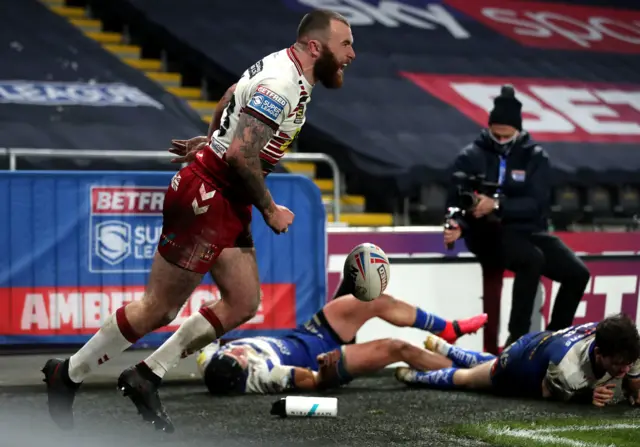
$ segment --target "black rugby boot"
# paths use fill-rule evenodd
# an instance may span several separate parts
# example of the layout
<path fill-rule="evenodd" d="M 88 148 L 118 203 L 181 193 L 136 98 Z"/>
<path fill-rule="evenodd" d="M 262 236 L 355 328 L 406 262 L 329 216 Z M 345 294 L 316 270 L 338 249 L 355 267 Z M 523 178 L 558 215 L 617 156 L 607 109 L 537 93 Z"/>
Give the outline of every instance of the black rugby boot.
<path fill-rule="evenodd" d="M 131 400 L 144 420 L 153 424 L 156 429 L 170 433 L 174 432 L 174 426 L 163 405 L 158 394 L 158 390 L 160 383 L 160 378 L 151 372 L 146 364 L 142 363 L 123 371 L 118 380 L 118 389 L 123 392 L 123 395 Z"/>
<path fill-rule="evenodd" d="M 47 385 L 48 405 L 49 413 L 54 422 L 61 428 L 65 430 L 69 430 L 73 428 L 74 424 L 73 409 L 73 404 L 77 390 L 81 386 L 71 381 L 68 374 L 69 360 L 55 359 L 49 359 L 42 369 L 45 377 L 43 381 Z"/>

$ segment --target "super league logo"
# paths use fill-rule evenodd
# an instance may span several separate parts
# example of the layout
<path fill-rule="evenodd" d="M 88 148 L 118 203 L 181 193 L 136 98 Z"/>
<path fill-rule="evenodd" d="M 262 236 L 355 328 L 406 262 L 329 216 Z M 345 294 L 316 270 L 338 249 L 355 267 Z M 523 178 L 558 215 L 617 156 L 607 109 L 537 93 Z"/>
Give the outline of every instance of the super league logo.
<path fill-rule="evenodd" d="M 105 262 L 111 265 L 116 265 L 131 255 L 131 226 L 127 223 L 120 221 L 106 221 L 95 226 L 95 252 L 97 256 Z"/>

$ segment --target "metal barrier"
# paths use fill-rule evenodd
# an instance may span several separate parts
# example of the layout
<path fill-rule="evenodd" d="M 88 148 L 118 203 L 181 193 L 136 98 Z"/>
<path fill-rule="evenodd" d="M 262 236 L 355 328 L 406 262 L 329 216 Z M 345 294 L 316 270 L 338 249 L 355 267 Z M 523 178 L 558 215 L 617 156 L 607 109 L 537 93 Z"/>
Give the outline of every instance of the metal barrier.
<path fill-rule="evenodd" d="M 0 155 L 9 155 L 9 169 L 13 171 L 17 170 L 17 161 L 18 157 L 36 157 L 83 158 L 144 159 L 172 158 L 176 156 L 166 151 L 142 151 L 120 150 L 74 150 L 52 149 L 16 148 L 0 149 Z M 341 205 L 340 201 L 341 191 L 341 181 L 340 172 L 337 164 L 333 158 L 323 153 L 286 153 L 282 159 L 292 161 L 323 162 L 329 165 L 332 171 L 333 181 L 333 202 L 332 206 L 333 210 L 334 222 L 340 222 Z"/>

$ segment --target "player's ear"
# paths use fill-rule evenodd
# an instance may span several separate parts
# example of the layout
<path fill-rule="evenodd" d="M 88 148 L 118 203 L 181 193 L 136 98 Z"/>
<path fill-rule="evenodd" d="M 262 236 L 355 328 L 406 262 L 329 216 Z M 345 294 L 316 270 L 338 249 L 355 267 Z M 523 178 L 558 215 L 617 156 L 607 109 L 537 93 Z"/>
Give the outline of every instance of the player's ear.
<path fill-rule="evenodd" d="M 322 51 L 322 43 L 318 40 L 313 39 L 308 41 L 307 47 L 312 57 L 316 58 L 319 57 Z"/>

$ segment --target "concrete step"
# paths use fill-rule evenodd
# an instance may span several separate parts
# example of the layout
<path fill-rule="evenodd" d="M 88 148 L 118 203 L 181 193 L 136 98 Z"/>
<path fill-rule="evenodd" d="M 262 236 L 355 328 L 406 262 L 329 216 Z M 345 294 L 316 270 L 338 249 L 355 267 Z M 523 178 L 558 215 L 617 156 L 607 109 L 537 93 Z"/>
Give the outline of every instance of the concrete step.
<path fill-rule="evenodd" d="M 123 58 L 123 61 L 134 68 L 147 72 L 152 72 L 154 71 L 159 72 L 162 68 L 162 64 L 161 60 L 155 59 L 147 59 L 127 58 Z"/>
<path fill-rule="evenodd" d="M 348 224 L 350 226 L 370 226 L 374 227 L 381 226 L 389 226 L 393 225 L 393 215 L 384 213 L 341 213 L 340 222 Z M 333 214 L 328 214 L 327 217 L 329 222 L 334 222 Z"/>
<path fill-rule="evenodd" d="M 340 198 L 341 208 L 341 212 L 348 213 L 363 213 L 365 210 L 365 200 L 364 196 L 344 195 Z M 333 205 L 333 195 L 323 195 L 322 198 L 327 213 L 332 213 L 333 211 L 332 205 Z"/>
<path fill-rule="evenodd" d="M 202 88 L 186 87 L 169 87 L 165 89 L 175 95 L 181 98 L 190 100 L 194 100 L 198 99 L 202 97 Z"/>
<path fill-rule="evenodd" d="M 80 18 L 86 18 L 86 11 L 84 8 L 78 7 L 55 6 L 51 6 L 50 9 L 54 12 L 59 15 L 70 19 L 73 18 L 75 19 Z"/>
<path fill-rule="evenodd" d="M 97 31 L 99 32 L 91 31 L 84 31 L 84 34 L 96 41 L 102 44 L 118 44 L 122 43 L 123 39 L 123 35 L 119 33 L 113 32 L 109 32 Z"/>
<path fill-rule="evenodd" d="M 192 108 L 199 112 L 200 115 L 204 117 L 204 116 L 211 115 L 215 109 L 217 102 L 213 101 L 197 100 L 191 100 L 187 102 Z"/>
<path fill-rule="evenodd" d="M 145 73 L 149 78 L 160 84 L 165 88 L 170 87 L 180 87 L 182 81 L 180 73 L 156 72 L 152 72 Z"/>
<path fill-rule="evenodd" d="M 314 179 L 316 174 L 316 167 L 315 163 L 311 162 L 282 161 L 283 165 L 289 172 L 305 176 L 311 179 Z"/>
<path fill-rule="evenodd" d="M 75 26 L 79 28 L 86 33 L 87 32 L 102 32 L 102 22 L 98 20 L 83 18 L 72 18 L 68 21 Z"/>
<path fill-rule="evenodd" d="M 315 179 L 314 182 L 319 188 L 323 194 L 326 193 L 332 193 L 333 191 L 333 185 L 334 183 L 332 179 Z"/>
<path fill-rule="evenodd" d="M 113 44 L 107 44 L 103 45 L 103 49 L 104 48 L 122 59 L 139 59 L 141 55 L 141 47 L 135 45 Z"/>

